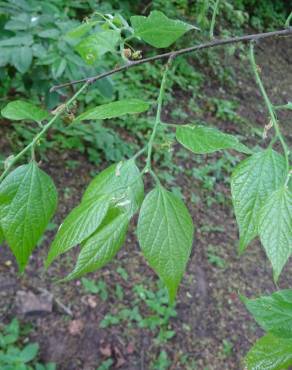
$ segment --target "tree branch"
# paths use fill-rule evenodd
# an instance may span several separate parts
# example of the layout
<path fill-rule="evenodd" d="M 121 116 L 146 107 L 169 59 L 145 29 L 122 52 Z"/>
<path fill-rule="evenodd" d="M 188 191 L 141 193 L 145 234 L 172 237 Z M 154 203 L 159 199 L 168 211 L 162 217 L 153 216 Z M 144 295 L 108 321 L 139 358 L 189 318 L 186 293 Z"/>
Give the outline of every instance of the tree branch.
<path fill-rule="evenodd" d="M 65 103 L 61 105 L 51 120 L 50 120 L 43 126 L 41 131 L 34 137 L 32 141 L 15 156 L 12 156 L 11 158 L 5 166 L 4 170 L 0 177 L 0 182 L 3 180 L 8 173 L 12 167 L 29 149 L 34 148 L 34 146 L 38 143 L 41 138 L 49 129 L 52 125 L 65 110 L 73 103 L 82 92 L 86 89 L 90 82 L 86 81 L 82 87 Z"/>
<path fill-rule="evenodd" d="M 52 92 L 64 87 L 71 86 L 77 84 L 86 82 L 89 83 L 93 83 L 101 79 L 119 72 L 121 72 L 131 68 L 135 66 L 162 59 L 170 58 L 174 58 L 180 55 L 186 54 L 200 50 L 209 48 L 242 42 L 256 41 L 262 39 L 278 36 L 287 36 L 292 35 L 292 27 L 286 29 L 270 32 L 247 35 L 242 36 L 223 39 L 219 39 L 215 40 L 205 43 L 182 49 L 161 54 L 131 62 L 122 66 L 113 69 L 95 76 L 72 81 L 65 83 L 53 86 L 49 91 Z"/>

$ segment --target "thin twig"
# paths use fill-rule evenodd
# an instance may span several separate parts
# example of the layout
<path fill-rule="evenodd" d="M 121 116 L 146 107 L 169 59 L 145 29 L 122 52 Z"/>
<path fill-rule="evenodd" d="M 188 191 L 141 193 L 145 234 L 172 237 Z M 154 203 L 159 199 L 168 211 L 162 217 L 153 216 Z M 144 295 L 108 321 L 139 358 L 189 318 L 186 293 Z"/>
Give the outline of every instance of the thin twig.
<path fill-rule="evenodd" d="M 65 305 L 56 297 L 53 298 L 58 307 L 61 308 L 64 312 L 65 313 L 69 316 L 73 317 L 73 314 L 70 308 Z"/>
<path fill-rule="evenodd" d="M 29 149 L 34 148 L 41 138 L 48 130 L 59 117 L 77 98 L 86 88 L 89 84 L 87 80 L 84 85 L 65 103 L 60 106 L 56 112 L 53 118 L 44 125 L 41 130 L 26 147 L 21 150 L 15 157 L 13 156 L 7 165 L 0 177 L 0 182 L 3 180 L 13 166 Z"/>
<path fill-rule="evenodd" d="M 259 87 L 260 91 L 262 95 L 267 108 L 272 125 L 274 128 L 276 135 L 276 136 L 279 140 L 282 146 L 285 158 L 287 174 L 288 174 L 289 170 L 289 149 L 287 144 L 283 136 L 275 113 L 274 107 L 269 98 L 266 91 L 260 76 L 259 69 L 256 63 L 254 53 L 254 46 L 252 42 L 250 45 L 250 60 L 251 64 L 255 77 L 257 83 Z"/>
<path fill-rule="evenodd" d="M 214 33 L 215 21 L 217 13 L 219 2 L 221 0 L 216 0 L 214 7 L 212 16 L 210 29 L 209 34 L 210 39 L 212 40 L 214 37 Z"/>
<path fill-rule="evenodd" d="M 152 150 L 153 144 L 157 129 L 161 121 L 161 113 L 163 100 L 165 92 L 165 89 L 167 77 L 171 63 L 174 57 L 170 56 L 167 63 L 166 64 L 161 83 L 157 103 L 157 108 L 156 117 L 154 125 L 148 144 L 148 149 L 146 162 L 146 166 L 150 173 L 153 175 L 153 171 L 151 171 L 151 162 Z"/>
<path fill-rule="evenodd" d="M 41 293 L 43 293 L 52 297 L 52 299 L 56 304 L 58 306 L 68 315 L 72 317 L 73 315 L 73 314 L 70 308 L 65 305 L 56 297 L 50 292 L 47 289 L 40 287 L 35 288 Z"/>
<path fill-rule="evenodd" d="M 290 24 L 290 22 L 292 19 L 292 10 L 286 20 L 285 25 L 286 28 L 288 28 Z"/>
<path fill-rule="evenodd" d="M 158 60 L 170 58 L 204 49 L 220 46 L 236 43 L 243 42 L 255 41 L 261 39 L 269 38 L 277 36 L 285 36 L 292 35 L 292 27 L 286 29 L 270 32 L 247 35 L 242 36 L 223 39 L 219 39 L 215 40 L 205 43 L 186 48 L 157 55 L 151 57 L 129 62 L 129 63 L 124 65 L 105 72 L 95 76 L 90 77 L 72 81 L 65 83 L 53 86 L 49 91 L 52 92 L 61 88 L 85 82 L 89 83 L 93 83 L 103 78 L 107 77 L 116 73 L 124 71 L 136 66 L 139 65 Z"/>

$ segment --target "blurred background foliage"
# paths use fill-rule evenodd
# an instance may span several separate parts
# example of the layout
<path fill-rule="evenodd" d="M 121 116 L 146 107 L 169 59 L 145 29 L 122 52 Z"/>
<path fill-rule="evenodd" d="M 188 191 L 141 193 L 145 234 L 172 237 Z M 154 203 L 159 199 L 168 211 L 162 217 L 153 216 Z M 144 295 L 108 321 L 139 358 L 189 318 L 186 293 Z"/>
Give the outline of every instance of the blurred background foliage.
<path fill-rule="evenodd" d="M 52 93 L 49 92 L 51 85 L 95 75 L 123 63 L 119 50 L 106 54 L 89 64 L 77 51 L 86 30 L 88 20 L 94 21 L 94 26 L 89 28 L 91 33 L 100 32 L 104 20 L 101 14 L 111 14 L 115 22 L 126 22 L 132 14 L 148 15 L 151 10 L 161 10 L 169 17 L 182 19 L 199 27 L 202 31 L 188 34 L 172 48 L 177 48 L 199 43 L 207 39 L 215 0 L 170 0 L 165 7 L 165 0 L 141 1 L 107 1 L 85 0 L 81 1 L 53 0 L 9 0 L 0 2 L 0 108 L 9 101 L 19 99 L 29 100 L 51 110 L 55 108 L 73 94 L 77 87 L 64 88 Z M 125 156 L 129 156 L 146 140 L 152 124 L 151 111 L 148 115 L 128 117 L 106 123 L 98 122 L 70 124 L 75 114 L 83 109 L 120 98 L 139 97 L 154 102 L 161 77 L 161 63 L 145 65 L 97 82 L 89 88 L 88 92 L 79 99 L 75 107 L 51 129 L 48 137 L 39 144 L 39 153 L 45 160 L 47 150 L 51 148 L 55 150 L 74 150 L 86 154 L 93 163 L 99 164 L 102 160 L 117 161 Z M 284 0 L 225 0 L 220 2 L 215 30 L 215 34 L 224 37 L 255 31 L 272 30 L 283 26 L 289 10 L 288 2 Z M 222 83 L 233 83 L 233 69 L 222 65 L 217 56 L 220 51 L 213 49 L 194 54 L 191 58 L 179 58 L 175 61 L 174 72 L 168 86 L 184 91 L 190 98 L 189 108 L 198 115 L 199 111 L 200 88 L 206 78 L 214 77 Z M 20 147 L 29 142 L 39 128 L 30 124 L 1 122 L 12 151 L 17 151 Z M 174 109 L 170 114 L 173 119 L 183 120 L 185 113 L 178 109 Z M 142 46 L 142 56 L 151 55 L 156 52 L 150 48 Z M 228 55 L 235 52 L 235 47 L 231 46 L 222 51 Z M 171 135 L 165 142 L 165 137 L 161 145 L 166 145 L 172 140 Z M 174 99 L 169 92 L 166 99 L 170 102 Z M 244 50 L 242 45 L 237 50 Z"/>

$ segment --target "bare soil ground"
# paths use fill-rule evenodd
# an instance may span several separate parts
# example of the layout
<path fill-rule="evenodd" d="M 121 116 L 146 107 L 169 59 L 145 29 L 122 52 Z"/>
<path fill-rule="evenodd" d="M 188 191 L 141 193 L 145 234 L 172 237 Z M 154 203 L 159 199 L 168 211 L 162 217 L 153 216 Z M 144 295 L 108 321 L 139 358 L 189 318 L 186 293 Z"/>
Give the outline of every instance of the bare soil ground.
<path fill-rule="evenodd" d="M 250 296 L 269 293 L 277 289 L 272 280 L 271 268 L 258 241 L 253 242 L 244 254 L 239 257 L 236 250 L 238 237 L 238 232 L 230 200 L 230 191 L 226 179 L 217 182 L 214 192 L 223 193 L 227 201 L 221 204 L 215 202 L 209 207 L 202 199 L 195 203 L 191 201 L 191 192 L 201 195 L 200 183 L 183 173 L 178 180 L 196 226 L 196 235 L 192 256 L 179 291 L 176 308 L 177 316 L 170 319 L 169 328 L 175 331 L 175 336 L 164 343 L 156 343 L 158 329 L 141 328 L 133 322 L 125 322 L 105 328 L 100 327 L 101 320 L 109 313 L 114 314 L 125 308 L 131 308 L 136 298 L 133 288 L 138 284 L 143 284 L 149 289 L 157 290 L 157 278 L 143 260 L 134 233 L 130 232 L 125 244 L 115 260 L 100 271 L 89 276 L 96 281 L 101 278 L 106 282 L 109 295 L 105 302 L 97 295 L 91 296 L 85 293 L 80 281 L 57 285 L 54 281 L 70 270 L 77 255 L 77 250 L 62 258 L 45 273 L 43 263 L 55 231 L 48 231 L 41 245 L 33 255 L 25 275 L 18 277 L 12 255 L 5 246 L 0 248 L 0 321 L 5 323 L 17 315 L 23 323 L 29 321 L 34 324 L 31 339 L 40 342 L 41 360 L 56 362 L 59 370 L 95 370 L 106 359 L 111 357 L 114 361 L 113 368 L 124 370 L 161 369 L 152 362 L 164 349 L 171 361 L 170 370 L 196 369 L 202 370 L 243 369 L 242 358 L 252 344 L 262 333 L 245 309 L 238 297 L 238 292 Z M 273 103 L 282 104 L 292 99 L 292 51 L 291 38 L 262 41 L 256 49 L 258 62 L 261 67 L 263 79 Z M 211 96 L 238 101 L 240 105 L 238 110 L 239 114 L 261 129 L 268 123 L 265 108 L 250 71 L 248 60 L 240 60 L 234 56 L 222 60 L 226 64 L 235 66 L 235 87 L 223 89 L 216 80 L 210 79 L 206 81 L 205 93 Z M 97 169 L 78 154 L 82 164 L 77 170 L 64 169 L 64 159 L 76 159 L 76 153 L 55 154 L 49 153 L 50 163 L 43 166 L 54 179 L 60 194 L 59 209 L 54 221 L 58 225 L 66 214 L 77 204 L 82 192 L 90 180 L 90 171 Z M 67 315 L 59 305 L 55 304 L 51 313 L 43 316 L 39 315 L 30 318 L 19 316 L 16 305 L 16 293 L 21 290 L 38 294 L 40 288 L 45 289 L 72 311 L 72 316 Z M 248 132 L 250 128 L 230 121 L 220 121 L 208 113 L 207 120 L 228 132 L 241 133 L 250 136 L 249 141 L 254 144 L 256 138 Z M 285 268 L 279 282 L 279 288 L 291 287 L 292 279 L 291 275 L 292 265 L 290 261 Z M 285 129 L 285 134 L 291 139 L 291 112 L 279 113 L 279 118 Z M 208 252 L 210 245 L 225 263 L 223 269 L 209 262 Z M 188 169 L 195 165 L 190 154 L 186 159 L 178 158 L 177 163 Z M 115 294 L 116 284 L 121 284 L 124 291 L 124 300 L 119 300 Z M 117 266 L 122 266 L 129 274 L 128 280 L 124 280 L 117 272 Z M 146 316 L 152 314 L 141 300 L 138 304 L 142 315 Z M 183 364 L 184 355 L 188 356 L 189 367 Z M 2 140 L 2 150 L 7 150 L 6 143 Z M 206 162 L 216 157 L 208 156 Z"/>

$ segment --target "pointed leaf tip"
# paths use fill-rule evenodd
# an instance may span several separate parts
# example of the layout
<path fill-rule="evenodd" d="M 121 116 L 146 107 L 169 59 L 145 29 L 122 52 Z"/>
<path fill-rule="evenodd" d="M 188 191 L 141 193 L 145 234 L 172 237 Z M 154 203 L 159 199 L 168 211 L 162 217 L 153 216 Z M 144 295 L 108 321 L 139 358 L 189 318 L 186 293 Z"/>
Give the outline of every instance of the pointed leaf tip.
<path fill-rule="evenodd" d="M 267 199 L 260 212 L 259 219 L 259 232 L 261 241 L 273 268 L 273 273 L 274 281 L 277 282 L 283 268 L 292 252 L 292 193 L 285 185 L 270 194 Z"/>
<path fill-rule="evenodd" d="M 191 151 L 196 154 L 201 154 L 212 153 L 219 150 L 228 149 L 233 149 L 246 154 L 250 154 L 253 152 L 238 140 L 235 136 L 228 134 L 222 132 L 214 128 L 204 126 L 200 125 L 184 125 L 176 129 L 176 137 L 179 143 Z"/>
<path fill-rule="evenodd" d="M 118 209 L 112 208 L 114 209 L 110 209 L 103 222 L 91 236 L 84 242 L 75 267 L 73 271 L 65 278 L 66 281 L 78 278 L 87 273 L 95 271 L 99 269 L 112 260 L 121 247 L 124 242 L 129 223 L 128 215 L 122 212 Z"/>
<path fill-rule="evenodd" d="M 192 246 L 194 228 L 190 214 L 183 202 L 173 194 L 162 187 L 158 186 L 147 195 L 142 205 L 138 221 L 137 233 L 139 242 L 144 256 L 147 261 L 164 283 L 168 289 L 170 302 L 174 302 L 178 286 L 183 276 L 190 254 Z"/>
<path fill-rule="evenodd" d="M 159 11 L 152 11 L 148 17 L 142 16 L 131 16 L 131 23 L 134 29 L 135 35 L 139 37 L 147 43 L 157 48 L 165 48 L 169 46 L 175 42 L 179 38 L 184 34 L 190 30 L 198 28 L 187 23 L 183 22 L 179 20 L 174 20 L 169 18 L 163 13 Z"/>

